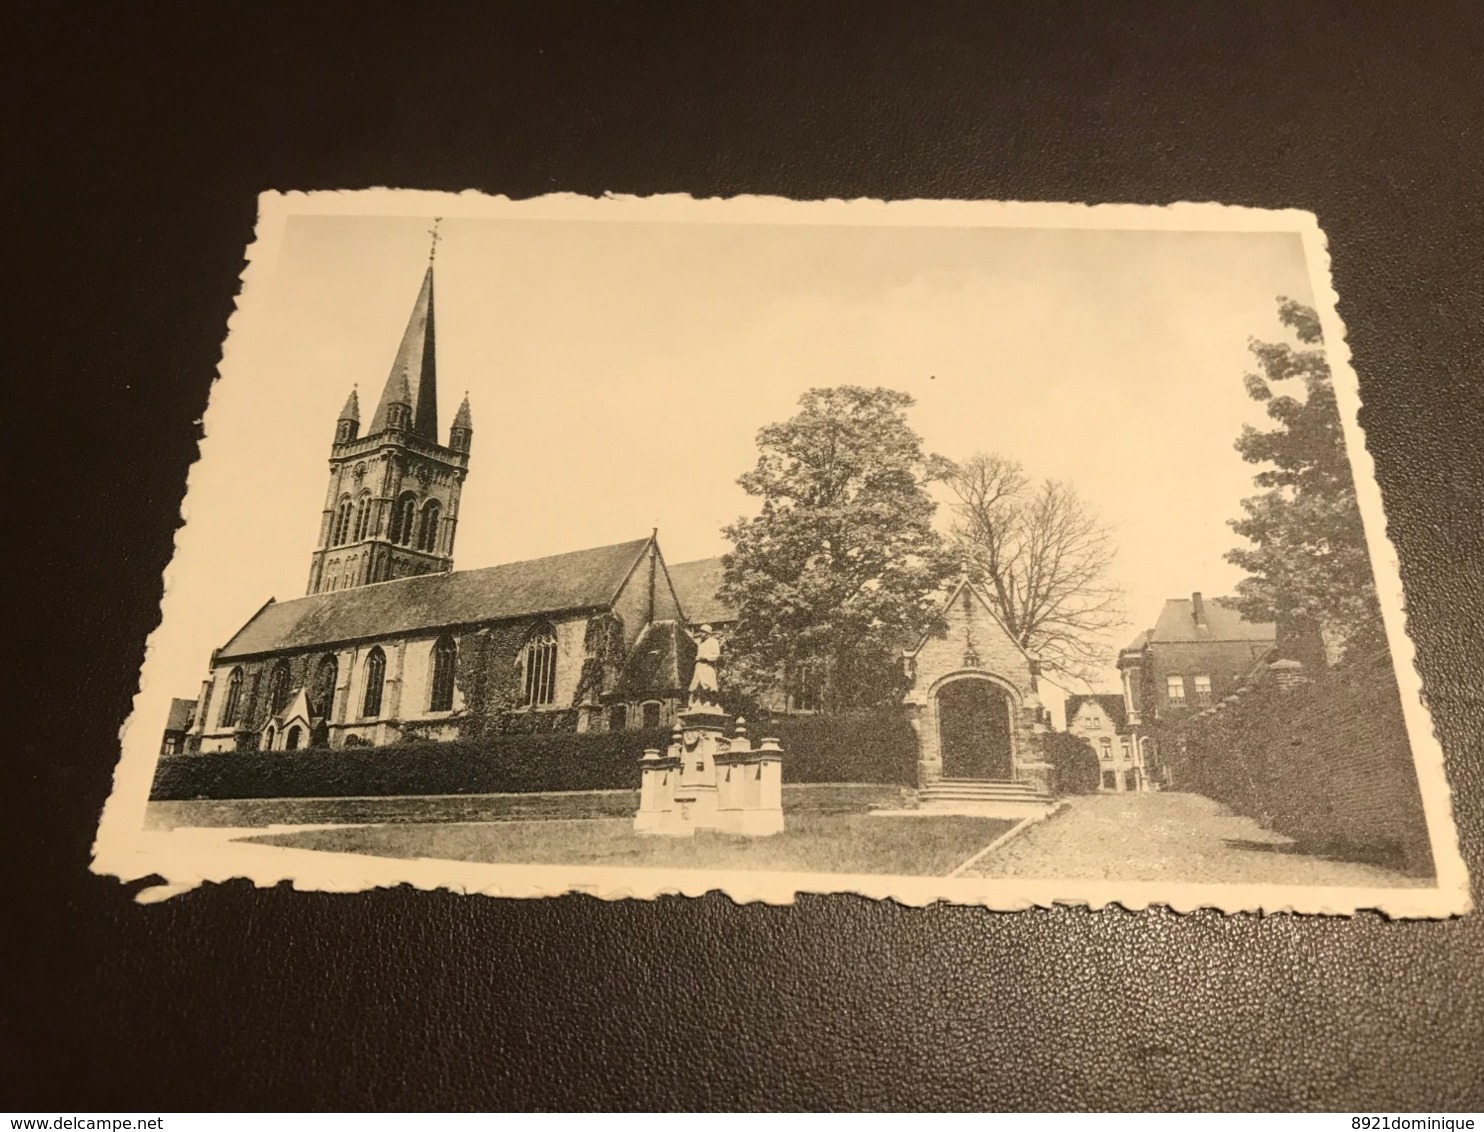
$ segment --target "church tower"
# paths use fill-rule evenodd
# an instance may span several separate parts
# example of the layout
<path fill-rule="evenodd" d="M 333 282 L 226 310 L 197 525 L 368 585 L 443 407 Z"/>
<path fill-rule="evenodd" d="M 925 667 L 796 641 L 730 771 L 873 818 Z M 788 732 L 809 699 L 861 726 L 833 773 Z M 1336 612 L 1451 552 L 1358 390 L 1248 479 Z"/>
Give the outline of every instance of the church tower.
<path fill-rule="evenodd" d="M 314 594 L 410 576 L 451 570 L 459 500 L 467 470 L 473 430 L 467 395 L 454 418 L 447 446 L 438 442 L 433 263 L 432 256 L 389 375 L 365 435 L 361 435 L 358 393 L 353 389 L 337 421 L 329 462 L 329 479 L 319 541 L 313 554 L 307 593 Z"/>

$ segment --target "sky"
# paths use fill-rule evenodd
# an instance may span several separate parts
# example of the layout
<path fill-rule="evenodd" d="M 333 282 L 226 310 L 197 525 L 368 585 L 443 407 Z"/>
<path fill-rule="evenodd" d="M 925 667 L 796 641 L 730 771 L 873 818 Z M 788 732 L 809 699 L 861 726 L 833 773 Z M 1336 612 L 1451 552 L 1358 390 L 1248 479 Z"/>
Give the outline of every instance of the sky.
<path fill-rule="evenodd" d="M 456 568 L 478 567 L 646 536 L 653 527 L 671 564 L 725 552 L 721 527 L 758 507 L 735 482 L 755 462 L 757 429 L 790 416 L 805 389 L 844 383 L 902 389 L 917 400 L 908 417 L 929 450 L 954 459 L 989 451 L 1021 461 L 1029 475 L 1067 480 L 1114 532 L 1119 554 L 1112 580 L 1125 591 L 1128 621 L 1114 636 L 1114 648 L 1153 623 L 1166 597 L 1228 594 L 1241 575 L 1222 555 L 1241 542 L 1226 525 L 1255 487 L 1233 444 L 1244 422 L 1265 426 L 1266 414 L 1243 391 L 1249 339 L 1292 340 L 1276 318 L 1278 295 L 1313 303 L 1298 233 L 462 218 L 443 220 L 435 273 L 440 432 L 468 391 L 475 431 L 455 550 Z M 302 596 L 319 528 L 334 420 L 355 385 L 369 423 L 427 265 L 430 217 L 294 216 L 284 227 L 270 273 L 246 295 L 232 326 L 168 579 L 162 626 L 152 638 L 142 715 L 160 714 L 169 695 L 195 696 L 215 646 L 220 646 L 268 599 Z"/>

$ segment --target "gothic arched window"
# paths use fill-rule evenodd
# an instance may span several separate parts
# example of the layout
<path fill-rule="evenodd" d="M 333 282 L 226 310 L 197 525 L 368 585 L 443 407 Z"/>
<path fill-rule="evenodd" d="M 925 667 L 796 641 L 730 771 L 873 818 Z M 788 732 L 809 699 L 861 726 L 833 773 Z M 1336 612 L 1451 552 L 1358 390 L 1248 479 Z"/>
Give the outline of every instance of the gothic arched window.
<path fill-rule="evenodd" d="M 332 652 L 323 656 L 316 667 L 312 688 L 310 711 L 328 720 L 333 710 L 335 689 L 338 681 L 338 661 Z"/>
<path fill-rule="evenodd" d="M 416 497 L 412 492 L 406 492 L 399 496 L 394 505 L 389 533 L 391 541 L 399 545 L 411 545 L 414 535 L 416 507 Z"/>
<path fill-rule="evenodd" d="M 453 703 L 457 654 L 457 645 L 451 637 L 445 635 L 439 638 L 432 649 L 431 693 L 429 711 L 447 711 L 452 709 Z"/>
<path fill-rule="evenodd" d="M 285 749 L 290 751 L 295 750 L 299 747 L 301 736 L 301 729 L 297 724 L 289 728 L 286 738 Z"/>
<path fill-rule="evenodd" d="M 437 549 L 441 508 L 437 500 L 427 500 L 422 509 L 417 538 L 417 549 L 434 553 Z"/>
<path fill-rule="evenodd" d="M 354 540 L 359 541 L 367 537 L 371 523 L 372 509 L 371 496 L 369 491 L 363 491 L 358 499 L 356 507 Z"/>
<path fill-rule="evenodd" d="M 551 704 L 555 698 L 557 644 L 554 632 L 548 627 L 543 627 L 528 641 L 523 654 L 524 677 L 523 681 L 525 705 L 534 707 Z"/>
<path fill-rule="evenodd" d="M 220 718 L 220 725 L 224 727 L 236 726 L 240 708 L 243 677 L 243 670 L 238 666 L 232 670 L 227 679 L 226 691 Z"/>
<path fill-rule="evenodd" d="M 280 659 L 273 667 L 270 674 L 268 686 L 268 710 L 270 715 L 278 715 L 288 703 L 290 690 L 290 672 L 288 662 Z"/>
<path fill-rule="evenodd" d="M 364 719 L 380 716 L 385 675 L 385 655 L 380 647 L 373 647 L 367 657 L 365 664 L 365 690 L 361 714 Z"/>
<path fill-rule="evenodd" d="M 351 529 L 353 505 L 350 495 L 346 494 L 341 497 L 336 510 L 332 530 L 331 545 L 342 545 L 348 541 Z"/>

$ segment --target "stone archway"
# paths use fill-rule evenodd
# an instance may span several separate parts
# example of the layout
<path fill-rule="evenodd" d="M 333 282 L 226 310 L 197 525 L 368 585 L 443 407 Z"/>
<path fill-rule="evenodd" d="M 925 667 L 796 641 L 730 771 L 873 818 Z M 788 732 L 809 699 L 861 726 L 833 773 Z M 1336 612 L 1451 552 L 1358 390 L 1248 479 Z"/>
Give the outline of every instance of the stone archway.
<path fill-rule="evenodd" d="M 996 684 L 988 680 L 967 678 L 950 680 L 937 691 L 936 700 L 939 746 L 943 778 L 1007 781 L 1013 779 L 1012 707 L 1009 696 Z"/>

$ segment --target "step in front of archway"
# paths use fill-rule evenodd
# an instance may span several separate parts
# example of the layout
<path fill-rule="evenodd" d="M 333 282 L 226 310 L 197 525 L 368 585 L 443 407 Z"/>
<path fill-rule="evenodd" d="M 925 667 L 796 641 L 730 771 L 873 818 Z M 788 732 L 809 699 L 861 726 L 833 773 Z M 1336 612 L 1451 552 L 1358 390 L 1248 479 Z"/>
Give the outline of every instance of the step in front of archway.
<path fill-rule="evenodd" d="M 919 790 L 917 812 L 924 814 L 977 816 L 1016 819 L 1044 815 L 1055 802 L 1051 796 L 1027 784 L 1009 781 L 941 779 Z"/>
<path fill-rule="evenodd" d="M 989 799 L 1030 801 L 1039 800 L 1049 800 L 1049 796 L 1030 784 L 1011 781 L 940 779 L 922 788 L 918 795 L 924 799 Z"/>

